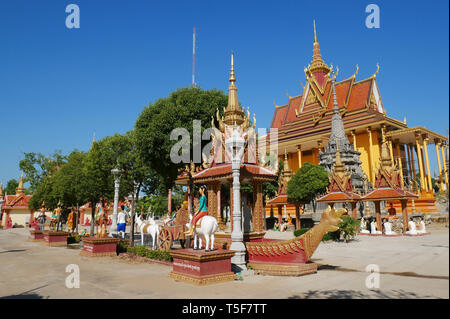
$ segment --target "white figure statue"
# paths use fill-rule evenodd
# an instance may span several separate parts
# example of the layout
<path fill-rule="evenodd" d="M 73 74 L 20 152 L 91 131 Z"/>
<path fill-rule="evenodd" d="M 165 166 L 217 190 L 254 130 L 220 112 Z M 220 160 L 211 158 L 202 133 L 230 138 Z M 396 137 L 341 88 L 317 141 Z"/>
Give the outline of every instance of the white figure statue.
<path fill-rule="evenodd" d="M 406 234 L 416 235 L 417 233 L 416 225 L 414 221 L 410 220 L 408 223 L 408 231 L 406 231 Z"/>
<path fill-rule="evenodd" d="M 206 238 L 206 243 L 205 250 L 206 252 L 214 250 L 214 234 L 218 229 L 218 224 L 216 218 L 211 216 L 207 215 L 200 219 L 196 226 L 200 224 L 199 228 L 195 227 L 193 232 L 194 236 L 194 250 L 200 250 L 202 245 L 201 242 L 201 237 L 202 235 Z M 192 220 L 192 214 L 190 214 L 190 220 L 187 226 L 189 230 Z"/>
<path fill-rule="evenodd" d="M 364 218 L 361 219 L 360 229 L 360 233 L 369 234 L 370 232 L 371 231 L 367 230 L 367 224 Z"/>
<path fill-rule="evenodd" d="M 421 220 L 419 224 L 420 224 L 420 226 L 418 230 L 417 228 L 417 233 L 421 233 L 422 234 L 426 233 L 426 231 L 425 224 L 423 220 Z"/>
<path fill-rule="evenodd" d="M 386 235 L 396 235 L 396 232 L 392 231 L 392 224 L 388 221 L 387 220 L 384 224 L 385 232 Z"/>
<path fill-rule="evenodd" d="M 159 231 L 159 225 L 157 225 L 155 221 L 151 218 L 149 223 L 146 223 L 141 220 L 141 216 L 140 215 L 139 217 L 137 213 L 135 216 L 135 221 L 138 228 L 141 234 L 141 245 L 145 244 L 144 243 L 144 234 L 150 234 L 152 238 L 152 249 L 156 249 L 157 237 L 158 239 Z"/>
<path fill-rule="evenodd" d="M 377 231 L 377 226 L 376 221 L 372 221 L 371 224 L 371 234 L 381 234 L 382 232 L 378 230 Z"/>

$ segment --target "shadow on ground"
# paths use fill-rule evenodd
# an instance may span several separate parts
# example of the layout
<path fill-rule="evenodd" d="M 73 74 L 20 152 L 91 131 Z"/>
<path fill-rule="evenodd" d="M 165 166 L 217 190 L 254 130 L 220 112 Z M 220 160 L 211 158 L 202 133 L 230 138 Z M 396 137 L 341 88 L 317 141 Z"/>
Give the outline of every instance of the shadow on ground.
<path fill-rule="evenodd" d="M 46 299 L 49 297 L 46 297 L 39 295 L 35 293 L 26 294 L 25 292 L 25 294 L 13 295 L 8 296 L 0 297 L 0 299 Z"/>
<path fill-rule="evenodd" d="M 354 299 L 414 299 L 437 298 L 433 296 L 422 296 L 412 292 L 406 292 L 402 290 L 383 291 L 375 290 L 364 291 L 350 290 L 328 290 L 324 291 L 314 290 L 310 290 L 305 293 L 298 295 L 294 295 L 287 298 L 290 299 Z"/>

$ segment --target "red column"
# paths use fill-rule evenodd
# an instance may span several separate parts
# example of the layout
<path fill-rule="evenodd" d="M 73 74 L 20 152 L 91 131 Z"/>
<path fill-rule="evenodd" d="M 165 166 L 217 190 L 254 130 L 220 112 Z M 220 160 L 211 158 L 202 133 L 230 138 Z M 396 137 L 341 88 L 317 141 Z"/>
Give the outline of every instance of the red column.
<path fill-rule="evenodd" d="M 357 211 L 356 206 L 357 208 L 357 204 L 356 202 L 352 202 L 351 204 L 352 208 L 352 217 L 355 219 L 357 219 Z"/>
<path fill-rule="evenodd" d="M 403 199 L 405 200 L 401 200 L 402 213 L 403 217 L 403 225 L 404 231 L 405 233 L 408 229 L 408 221 L 407 204 L 408 199 Z"/>
<path fill-rule="evenodd" d="M 173 190 L 169 189 L 168 194 L 168 212 L 171 213 L 172 209 L 172 205 L 171 201 L 172 197 L 172 191 Z"/>
<path fill-rule="evenodd" d="M 380 201 L 376 201 L 374 202 L 375 206 L 376 214 L 376 219 L 378 230 L 378 231 L 382 231 L 381 211 L 381 208 Z"/>

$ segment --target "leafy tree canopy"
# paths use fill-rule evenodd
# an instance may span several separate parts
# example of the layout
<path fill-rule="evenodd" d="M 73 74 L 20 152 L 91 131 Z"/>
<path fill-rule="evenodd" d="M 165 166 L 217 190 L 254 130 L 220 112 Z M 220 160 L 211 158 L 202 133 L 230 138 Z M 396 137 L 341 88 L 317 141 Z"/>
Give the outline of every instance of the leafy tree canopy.
<path fill-rule="evenodd" d="M 289 200 L 298 203 L 308 203 L 314 200 L 316 196 L 325 192 L 329 182 L 328 174 L 322 166 L 312 164 L 307 162 L 293 175 L 288 183 L 287 193 Z"/>
<path fill-rule="evenodd" d="M 186 163 L 180 163 L 176 164 L 171 161 L 170 154 L 170 150 L 178 141 L 170 139 L 170 135 L 173 129 L 178 128 L 184 128 L 190 133 L 190 158 L 193 159 L 193 120 L 201 120 L 201 124 L 202 130 L 211 126 L 211 117 L 215 116 L 217 108 L 223 115 L 223 109 L 227 104 L 227 97 L 222 91 L 216 90 L 203 90 L 197 87 L 180 88 L 172 93 L 166 98 L 160 99 L 148 105 L 139 116 L 135 124 L 136 142 L 136 148 L 142 160 L 149 164 L 150 168 L 155 172 L 161 176 L 161 181 L 167 190 L 171 188 L 178 174 L 178 169 L 184 167 Z M 204 141 L 205 144 L 210 141 Z"/>

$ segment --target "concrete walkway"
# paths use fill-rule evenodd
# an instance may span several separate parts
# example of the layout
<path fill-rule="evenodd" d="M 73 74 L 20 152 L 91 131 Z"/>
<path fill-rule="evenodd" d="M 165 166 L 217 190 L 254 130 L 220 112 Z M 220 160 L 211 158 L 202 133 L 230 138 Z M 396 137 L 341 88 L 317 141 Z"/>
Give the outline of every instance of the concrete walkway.
<path fill-rule="evenodd" d="M 50 247 L 26 241 L 29 231 L 25 229 L 0 230 L 0 297 L 17 298 L 217 298 L 234 298 L 238 299 L 259 298 L 434 298 L 449 298 L 449 232 L 447 227 L 428 227 L 432 234 L 424 237 L 399 237 L 393 238 L 360 236 L 350 243 L 321 243 L 312 260 L 320 265 L 318 273 L 301 277 L 245 276 L 243 281 L 237 281 L 202 287 L 198 287 L 172 280 L 167 277 L 172 268 L 161 264 L 133 263 L 113 257 L 89 258 L 80 256 L 77 249 Z M 369 289 L 364 285 L 368 274 L 365 270 L 368 264 L 378 264 L 381 273 L 379 289 Z M 66 266 L 70 264 L 77 264 L 80 270 L 80 288 L 66 289 L 65 282 L 67 275 Z M 283 237 L 290 234 L 282 233 Z"/>

